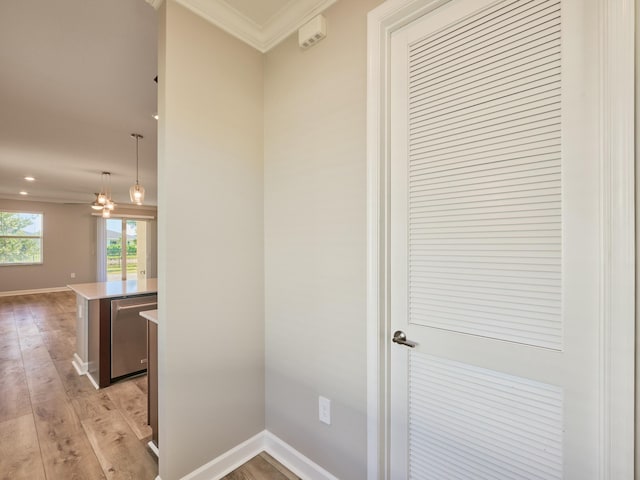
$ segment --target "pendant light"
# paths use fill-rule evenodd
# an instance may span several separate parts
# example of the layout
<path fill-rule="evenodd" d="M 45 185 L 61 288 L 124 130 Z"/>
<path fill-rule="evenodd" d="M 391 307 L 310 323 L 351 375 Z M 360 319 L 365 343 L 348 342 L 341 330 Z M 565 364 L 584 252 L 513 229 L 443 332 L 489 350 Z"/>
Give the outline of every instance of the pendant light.
<path fill-rule="evenodd" d="M 100 193 L 96 194 L 97 195 L 96 202 L 103 208 L 107 201 L 107 196 L 105 192 L 105 175 L 109 173 L 105 172 L 102 172 L 101 175 L 101 184 Z"/>
<path fill-rule="evenodd" d="M 95 210 L 102 210 L 103 206 L 99 201 L 99 193 L 95 193 L 96 197 L 96 200 L 93 201 L 91 205 L 91 208 Z"/>
<path fill-rule="evenodd" d="M 111 197 L 111 180 L 110 173 L 108 172 L 104 172 L 107 178 L 107 190 L 106 188 L 107 199 L 105 203 L 105 210 L 113 211 L 115 207 L 115 203 L 113 201 Z"/>
<path fill-rule="evenodd" d="M 144 187 L 139 184 L 138 174 L 139 172 L 139 140 L 143 138 L 142 134 L 132 133 L 131 136 L 136 139 L 136 183 L 130 189 L 130 196 L 131 202 L 137 205 L 142 205 L 144 201 L 145 190 Z"/>
<path fill-rule="evenodd" d="M 96 197 L 95 201 L 91 203 L 91 208 L 95 210 L 101 210 L 102 216 L 104 218 L 110 218 L 111 212 L 115 209 L 115 204 L 111 198 L 111 185 L 110 172 L 101 172 L 101 186 L 100 193 L 95 193 Z"/>

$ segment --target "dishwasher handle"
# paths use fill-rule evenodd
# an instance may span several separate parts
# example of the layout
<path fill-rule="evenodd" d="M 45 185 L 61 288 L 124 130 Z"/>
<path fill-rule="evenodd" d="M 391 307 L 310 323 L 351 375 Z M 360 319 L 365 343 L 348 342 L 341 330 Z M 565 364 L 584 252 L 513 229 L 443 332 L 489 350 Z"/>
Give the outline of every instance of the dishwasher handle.
<path fill-rule="evenodd" d="M 116 312 L 121 311 L 151 307 L 157 307 L 157 302 L 151 302 L 153 303 L 138 304 L 126 306 L 116 306 L 116 309 L 115 307 Z"/>

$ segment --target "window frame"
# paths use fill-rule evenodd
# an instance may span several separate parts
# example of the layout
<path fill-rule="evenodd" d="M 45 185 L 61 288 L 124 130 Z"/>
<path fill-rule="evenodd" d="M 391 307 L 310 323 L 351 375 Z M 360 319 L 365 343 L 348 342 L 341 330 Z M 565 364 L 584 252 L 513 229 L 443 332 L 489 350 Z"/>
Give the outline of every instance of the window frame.
<path fill-rule="evenodd" d="M 0 260 L 0 267 L 32 266 L 37 265 L 44 265 L 44 240 L 45 220 L 45 216 L 44 212 L 40 211 L 10 210 L 12 209 L 0 209 L 0 213 L 13 213 L 17 214 L 40 215 L 41 219 L 41 230 L 40 235 L 6 235 L 0 234 L 0 240 L 5 238 L 12 239 L 40 239 L 40 261 L 37 262 L 4 263 Z"/>

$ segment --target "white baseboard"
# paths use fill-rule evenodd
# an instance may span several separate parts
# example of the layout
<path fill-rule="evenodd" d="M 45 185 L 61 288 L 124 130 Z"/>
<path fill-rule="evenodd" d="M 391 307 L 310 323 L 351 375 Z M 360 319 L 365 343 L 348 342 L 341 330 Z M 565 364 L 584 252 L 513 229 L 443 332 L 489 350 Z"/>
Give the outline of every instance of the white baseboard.
<path fill-rule="evenodd" d="M 157 458 L 159 458 L 159 450 L 158 448 L 153 441 L 149 441 L 147 444 L 147 447 L 154 453 Z"/>
<path fill-rule="evenodd" d="M 265 430 L 183 477 L 181 480 L 219 480 L 223 477 L 263 451 L 265 451 L 303 480 L 338 480 L 337 478 L 273 434 Z M 155 480 L 160 480 L 159 475 Z"/>
<path fill-rule="evenodd" d="M 83 361 L 77 354 L 78 353 L 74 353 L 73 357 L 72 364 L 79 375 L 85 375 L 88 371 L 88 363 Z"/>
<path fill-rule="evenodd" d="M 71 362 L 77 373 L 82 376 L 82 375 L 86 376 L 95 388 L 97 390 L 99 389 L 99 385 L 96 381 L 88 371 L 88 363 L 84 362 L 75 352 L 73 358 Z"/>
<path fill-rule="evenodd" d="M 335 476 L 330 473 L 272 433 L 265 430 L 264 435 L 265 446 L 264 450 L 303 480 L 339 480 Z"/>
<path fill-rule="evenodd" d="M 96 390 L 99 390 L 100 388 L 98 383 L 88 371 L 86 374 L 85 374 Z"/>
<path fill-rule="evenodd" d="M 264 450 L 264 432 L 261 432 L 256 435 L 226 452 L 204 465 L 183 477 L 181 480 L 218 480 L 237 468 Z"/>
<path fill-rule="evenodd" d="M 71 290 L 67 287 L 55 287 L 51 288 L 34 289 L 26 290 L 22 290 L 8 291 L 0 292 L 0 297 L 11 296 L 26 295 L 31 294 L 50 293 L 61 292 Z"/>

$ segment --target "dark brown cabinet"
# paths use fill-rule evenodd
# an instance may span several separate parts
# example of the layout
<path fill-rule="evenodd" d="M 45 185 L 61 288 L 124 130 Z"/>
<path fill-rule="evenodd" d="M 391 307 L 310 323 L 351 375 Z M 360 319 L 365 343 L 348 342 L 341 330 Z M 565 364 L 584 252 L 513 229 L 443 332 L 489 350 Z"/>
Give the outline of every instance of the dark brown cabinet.
<path fill-rule="evenodd" d="M 147 367 L 148 383 L 148 422 L 152 430 L 152 441 L 158 449 L 159 445 L 158 426 L 158 325 L 154 322 L 148 319 L 147 323 L 148 335 L 147 333 L 148 346 L 148 363 Z"/>

